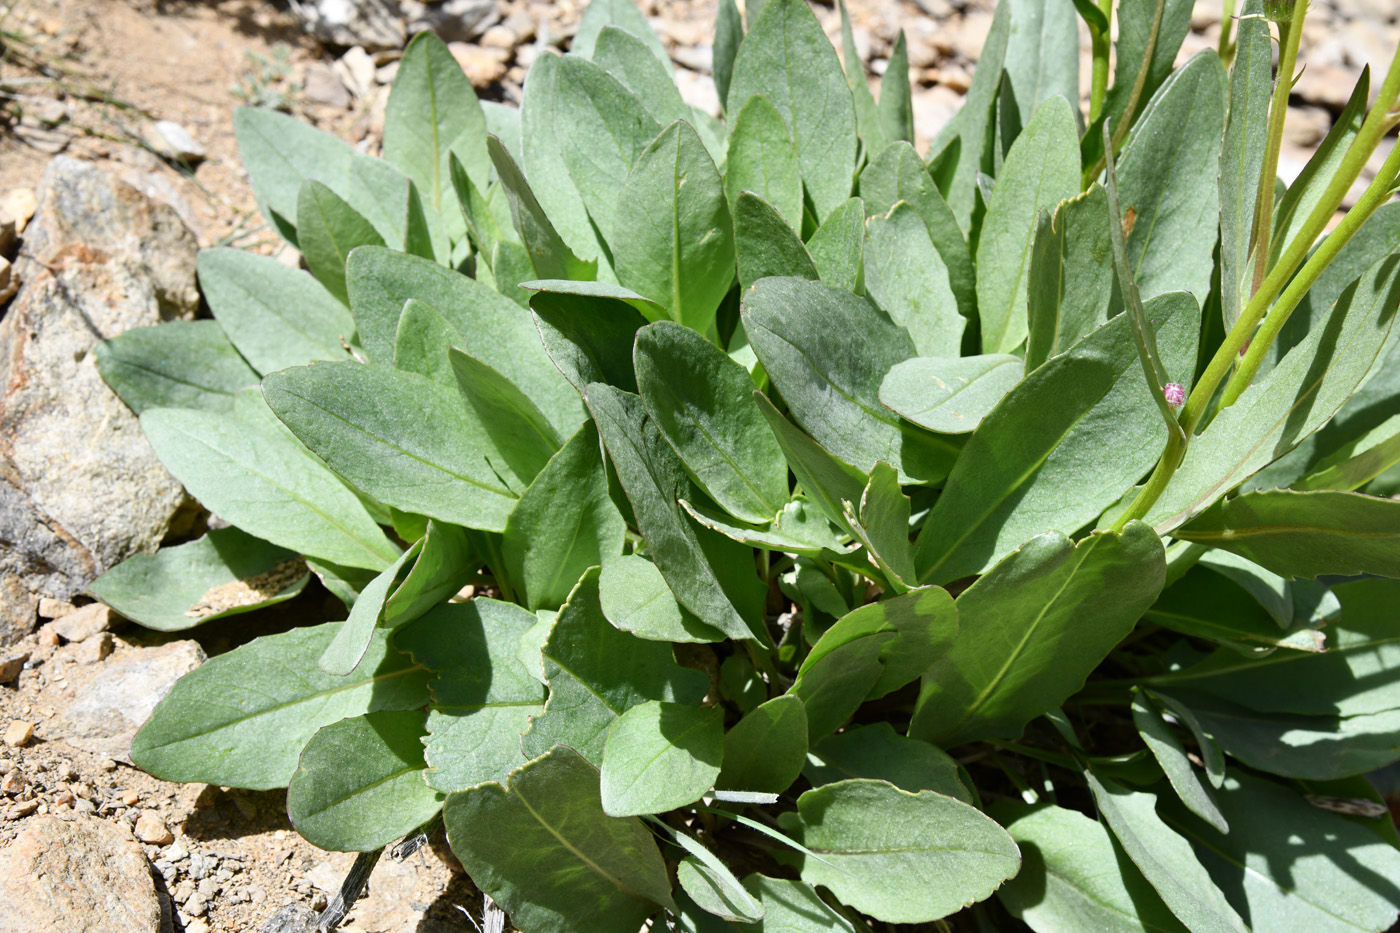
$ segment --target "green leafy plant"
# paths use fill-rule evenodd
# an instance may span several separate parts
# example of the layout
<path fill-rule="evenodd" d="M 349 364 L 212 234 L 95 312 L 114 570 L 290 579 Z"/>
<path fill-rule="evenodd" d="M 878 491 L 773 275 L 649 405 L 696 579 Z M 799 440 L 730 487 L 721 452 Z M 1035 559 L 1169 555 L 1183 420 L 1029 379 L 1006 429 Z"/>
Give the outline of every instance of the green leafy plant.
<path fill-rule="evenodd" d="M 661 45 L 627 0 L 594 0 L 568 55 L 538 58 L 518 110 L 479 102 L 441 41 L 422 34 L 406 49 L 386 111 L 383 161 L 266 109 L 238 112 L 239 144 L 263 214 L 305 258 L 306 272 L 229 248 L 204 252 L 198 273 L 214 319 L 128 332 L 100 346 L 99 364 L 173 474 L 229 528 L 111 569 L 92 591 L 134 620 L 167 631 L 290 598 L 314 575 L 349 607 L 347 619 L 260 638 L 210 661 L 178 683 L 134 740 L 133 760 L 164 779 L 287 790 L 290 820 L 316 846 L 370 853 L 440 817 L 462 866 L 523 931 L 745 928 L 835 932 L 929 923 L 929 929 L 1142 930 L 1385 930 L 1400 913 L 1400 841 L 1365 773 L 1400 759 L 1399 417 L 1397 150 L 1331 233 L 1326 226 L 1396 116 L 1400 57 L 1368 110 L 1369 74 L 1311 163 L 1287 189 L 1274 176 L 1305 2 L 1278 26 L 1283 69 L 1272 74 L 1272 25 L 1246 0 L 1234 39 L 1172 68 L 1192 6 L 1187 0 L 1001 3 L 964 107 L 921 156 L 914 147 L 905 47 L 898 41 L 878 102 L 866 85 L 845 22 L 845 68 L 803 0 L 719 4 L 714 67 L 724 122 L 684 104 Z M 1095 49 L 1088 113 L 1079 111 L 1076 8 Z M 1120 19 L 1112 82 L 1107 36 Z"/>

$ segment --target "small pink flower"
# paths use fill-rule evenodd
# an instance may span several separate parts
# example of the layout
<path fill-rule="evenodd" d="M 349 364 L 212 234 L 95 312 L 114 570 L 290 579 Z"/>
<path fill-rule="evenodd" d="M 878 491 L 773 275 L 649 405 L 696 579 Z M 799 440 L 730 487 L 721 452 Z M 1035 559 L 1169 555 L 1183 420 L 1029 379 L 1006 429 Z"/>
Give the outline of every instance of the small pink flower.
<path fill-rule="evenodd" d="M 1168 383 L 1163 388 L 1165 398 L 1169 405 L 1175 408 L 1181 407 L 1185 403 L 1186 397 L 1186 392 L 1182 385 L 1175 383 Z"/>

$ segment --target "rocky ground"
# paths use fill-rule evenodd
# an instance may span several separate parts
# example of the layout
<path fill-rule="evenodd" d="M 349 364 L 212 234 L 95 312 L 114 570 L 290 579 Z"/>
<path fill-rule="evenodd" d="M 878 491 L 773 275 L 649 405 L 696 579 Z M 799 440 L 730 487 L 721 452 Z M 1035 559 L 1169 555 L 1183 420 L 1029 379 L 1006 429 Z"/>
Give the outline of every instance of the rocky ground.
<path fill-rule="evenodd" d="M 424 27 L 440 31 L 484 98 L 517 103 L 525 71 L 536 56 L 568 47 L 582 0 L 357 0 L 285 0 L 4 0 L 0 10 L 0 435 L 0 933 L 49 929 L 53 916 L 67 916 L 61 928 L 127 931 L 298 930 L 335 895 L 354 856 L 315 850 L 290 831 L 282 794 L 163 783 L 144 774 L 127 759 L 131 735 L 175 679 L 207 658 L 256 636 L 344 612 L 316 583 L 283 606 L 166 637 L 131 625 L 82 594 L 95 575 L 132 554 L 200 533 L 206 520 L 154 459 L 131 415 L 102 384 L 90 354 L 97 341 L 127 328 L 200 313 L 193 263 L 198 248 L 230 243 L 274 253 L 281 249 L 258 215 L 237 158 L 231 117 L 240 102 L 278 107 L 377 152 L 387 92 L 405 36 Z M 850 0 L 857 43 L 871 78 L 879 81 L 899 28 L 908 33 L 920 147 L 959 106 L 992 16 L 988 0 Z M 1305 70 L 1294 91 L 1280 174 L 1291 179 L 1329 128 L 1363 66 L 1383 73 L 1400 29 L 1395 0 L 1331 0 L 1314 4 L 1304 34 Z M 483 921 L 483 902 L 439 838 L 401 861 L 384 860 L 342 930 L 470 931 Z M 690 102 L 717 111 L 708 44 L 715 16 L 710 0 L 640 2 L 671 52 L 683 94 Z M 1216 45 L 1220 27 L 1219 0 L 1202 0 L 1183 55 Z M 814 7 L 833 36 L 839 23 L 833 6 Z"/>

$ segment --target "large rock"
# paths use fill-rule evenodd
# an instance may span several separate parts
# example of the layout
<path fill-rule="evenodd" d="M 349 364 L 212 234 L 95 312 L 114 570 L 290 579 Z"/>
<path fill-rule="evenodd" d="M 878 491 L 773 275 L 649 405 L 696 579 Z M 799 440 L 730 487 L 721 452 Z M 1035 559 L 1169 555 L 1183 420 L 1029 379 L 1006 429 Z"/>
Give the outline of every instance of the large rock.
<path fill-rule="evenodd" d="M 28 826 L 0 856 L 0 933 L 32 933 L 36 931 L 104 931 L 108 933 L 154 933 L 160 929 L 161 911 L 150 868 L 140 846 L 123 824 L 83 816 L 66 822 L 51 816 L 31 820 Z"/>
<path fill-rule="evenodd" d="M 137 730 L 150 716 L 155 706 L 170 690 L 179 678 L 198 667 L 206 658 L 197 642 L 186 640 L 168 643 L 158 647 L 133 649 L 100 666 L 68 665 L 66 671 L 73 696 L 46 724 L 45 736 L 104 757 L 129 762 L 131 742 Z"/>
<path fill-rule="evenodd" d="M 16 266 L 24 285 L 0 323 L 0 644 L 12 642 L 33 628 L 39 596 L 67 598 L 82 591 L 99 573 L 134 554 L 154 551 L 187 502 L 181 486 L 160 465 L 133 415 L 100 378 L 92 351 L 97 342 L 132 328 L 193 315 L 198 305 L 195 272 L 196 241 L 175 212 L 90 164 L 59 156 L 50 163 L 38 191 L 38 208 Z"/>

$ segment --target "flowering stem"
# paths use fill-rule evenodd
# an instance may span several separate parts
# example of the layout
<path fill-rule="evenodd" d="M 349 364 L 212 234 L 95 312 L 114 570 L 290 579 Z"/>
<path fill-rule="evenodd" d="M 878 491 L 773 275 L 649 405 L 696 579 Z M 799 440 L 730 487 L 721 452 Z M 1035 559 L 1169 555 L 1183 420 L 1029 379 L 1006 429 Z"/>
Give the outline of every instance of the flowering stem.
<path fill-rule="evenodd" d="M 1289 96 L 1292 87 L 1307 0 L 1294 0 L 1292 20 L 1278 23 L 1280 38 L 1280 60 L 1268 122 L 1266 148 L 1256 203 L 1253 253 L 1256 258 L 1251 294 L 1258 292 L 1267 269 L 1270 235 L 1272 227 L 1275 183 Z"/>

